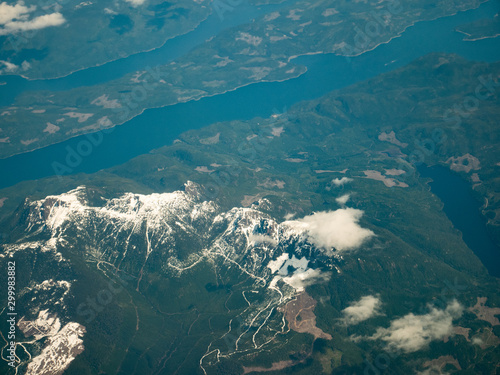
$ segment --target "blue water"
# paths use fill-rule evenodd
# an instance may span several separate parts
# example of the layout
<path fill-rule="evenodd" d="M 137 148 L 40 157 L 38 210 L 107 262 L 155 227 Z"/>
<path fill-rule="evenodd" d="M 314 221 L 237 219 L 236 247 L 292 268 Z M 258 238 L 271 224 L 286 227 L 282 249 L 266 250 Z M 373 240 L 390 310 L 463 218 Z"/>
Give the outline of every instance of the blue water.
<path fill-rule="evenodd" d="M 298 64 L 306 65 L 309 71 L 301 77 L 283 82 L 253 84 L 222 95 L 158 109 L 147 110 L 141 115 L 114 129 L 112 133 L 106 134 L 102 143 L 94 148 L 91 154 L 83 158 L 82 162 L 72 169 L 70 173 L 93 172 L 119 164 L 171 142 L 183 131 L 202 127 L 214 122 L 238 119 L 249 119 L 257 116 L 268 117 L 276 110 L 282 112 L 284 108 L 300 101 L 319 97 L 335 89 L 341 88 L 402 66 L 423 55 L 433 52 L 443 52 L 456 53 L 470 60 L 481 61 L 500 61 L 500 38 L 469 42 L 462 41 L 462 35 L 454 31 L 457 26 L 475 19 L 491 17 L 500 10 L 500 3 L 496 0 L 483 4 L 480 8 L 432 21 L 418 23 L 406 31 L 402 36 L 363 55 L 348 59 L 339 56 L 329 55 L 304 56 L 293 61 Z M 42 149 L 0 160 L 0 188 L 10 186 L 21 181 L 37 179 L 55 174 L 53 167 L 54 162 L 64 164 L 69 148 L 75 149 L 87 136 L 81 136 Z M 105 82 L 114 69 L 120 70 L 119 75 L 126 71 L 132 71 L 166 58 L 167 51 L 140 54 L 99 67 L 85 70 L 64 78 L 46 81 L 24 81 L 24 89 L 44 85 L 49 88 L 78 86 L 85 82 Z M 242 20 L 236 16 L 237 23 Z M 169 56 L 177 55 L 178 51 Z"/>
<path fill-rule="evenodd" d="M 420 166 L 418 170 L 421 176 L 430 178 L 434 181 L 429 184 L 433 193 L 440 198 L 444 205 L 443 210 L 456 228 L 462 232 L 464 242 L 476 255 L 486 267 L 490 275 L 500 278 L 500 248 L 494 242 L 489 235 L 486 228 L 486 221 L 480 212 L 480 205 L 477 200 L 473 197 L 470 184 L 465 181 L 457 174 L 452 172 L 447 168 L 440 166 L 436 166 L 428 168 L 424 166 Z"/>
<path fill-rule="evenodd" d="M 0 105 L 10 105 L 16 96 L 25 91 L 44 90 L 61 91 L 83 86 L 90 86 L 107 82 L 119 78 L 128 73 L 146 69 L 148 67 L 167 63 L 185 54 L 205 41 L 216 35 L 223 30 L 238 25 L 245 24 L 257 17 L 289 5 L 294 1 L 276 5 L 268 5 L 257 7 L 248 4 L 246 0 L 235 7 L 233 11 L 227 11 L 221 17 L 215 12 L 205 20 L 195 29 L 190 32 L 167 41 L 159 48 L 146 52 L 139 53 L 98 66 L 78 71 L 62 78 L 33 80 L 28 80 L 18 76 L 0 76 L 0 82 L 7 83 L 0 86 Z"/>

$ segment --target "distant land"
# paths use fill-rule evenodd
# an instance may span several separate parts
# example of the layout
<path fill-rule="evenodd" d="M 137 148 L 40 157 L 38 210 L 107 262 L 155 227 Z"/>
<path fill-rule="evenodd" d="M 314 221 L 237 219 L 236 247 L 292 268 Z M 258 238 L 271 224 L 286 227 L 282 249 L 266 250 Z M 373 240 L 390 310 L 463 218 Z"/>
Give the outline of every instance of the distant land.
<path fill-rule="evenodd" d="M 443 211 L 443 203 L 429 190 L 428 179 L 420 177 L 416 165 L 441 165 L 465 179 L 477 200 L 486 202 L 482 208 L 488 231 L 498 243 L 500 199 L 498 179 L 500 156 L 497 125 L 500 95 L 500 63 L 473 63 L 455 55 L 434 53 L 421 58 L 404 67 L 297 105 L 285 112 L 265 118 L 217 123 L 181 134 L 175 142 L 117 166 L 91 174 L 72 175 L 24 182 L 0 191 L 1 266 L 13 260 L 20 271 L 15 286 L 21 290 L 17 304 L 23 335 L 19 332 L 19 370 L 38 374 L 58 370 L 67 374 L 128 372 L 147 375 L 162 372 L 182 374 L 237 374 L 274 369 L 293 374 L 361 373 L 382 368 L 401 373 L 441 370 L 495 373 L 500 352 L 499 280 L 491 276 Z M 477 94 L 477 108 L 461 117 L 454 107 Z M 0 371 L 10 373 L 4 360 Z"/>
<path fill-rule="evenodd" d="M 38 92 L 25 92 L 18 96 L 12 106 L 0 108 L 1 147 L 0 154 L 2 158 L 43 147 L 79 135 L 118 125 L 140 114 L 146 109 L 166 106 L 216 95 L 258 82 L 275 82 L 296 78 L 306 71 L 305 66 L 294 65 L 293 58 L 303 55 L 333 53 L 346 56 L 358 55 L 371 50 L 403 33 L 407 28 L 419 21 L 435 19 L 477 7 L 481 4 L 481 0 L 442 0 L 437 4 L 418 1 L 401 3 L 393 0 L 377 3 L 377 12 L 373 13 L 373 3 L 353 3 L 347 1 L 324 3 L 320 7 L 301 0 L 281 10 L 266 15 L 249 24 L 238 26 L 224 31 L 171 63 L 131 73 L 105 84 L 76 88 L 68 91 Z"/>
<path fill-rule="evenodd" d="M 500 36 L 500 18 L 498 12 L 493 18 L 489 19 L 484 19 L 475 21 L 457 28 L 457 31 L 465 34 L 464 40 L 469 41 L 475 41 L 483 39 L 491 38 L 495 38 Z"/>

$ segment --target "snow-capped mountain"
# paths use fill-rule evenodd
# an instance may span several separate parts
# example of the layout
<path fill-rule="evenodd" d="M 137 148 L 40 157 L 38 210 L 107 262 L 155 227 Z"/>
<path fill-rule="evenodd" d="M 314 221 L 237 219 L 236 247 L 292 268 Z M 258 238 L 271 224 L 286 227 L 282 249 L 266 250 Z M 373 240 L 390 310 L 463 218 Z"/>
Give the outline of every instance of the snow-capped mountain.
<path fill-rule="evenodd" d="M 215 202 L 203 200 L 198 185 L 188 181 L 184 191 L 146 195 L 127 193 L 112 199 L 89 199 L 87 189 L 83 186 L 63 194 L 25 203 L 19 216 L 24 231 L 15 242 L 3 245 L 2 257 L 8 257 L 18 252 L 31 251 L 47 254 L 62 268 L 66 261 L 61 254 L 65 248 L 77 253 L 86 261 L 95 264 L 100 271 L 123 272 L 134 277 L 133 287 L 140 293 L 147 283 L 150 273 L 167 278 L 181 277 L 187 272 L 196 272 L 197 267 L 203 265 L 211 267 L 222 283 L 234 283 L 234 275 L 251 281 L 240 291 L 248 305 L 237 317 L 247 329 L 234 338 L 232 347 L 220 344 L 232 335 L 231 321 L 226 335 L 211 343 L 207 353 L 224 346 L 226 354 L 259 349 L 271 341 L 277 334 L 285 332 L 285 321 L 282 314 L 271 314 L 303 290 L 304 286 L 327 279 L 342 257 L 312 245 L 303 227 L 276 220 L 260 210 L 264 207 L 269 208 L 270 202 L 263 199 L 248 208 L 237 207 L 225 212 Z M 85 327 L 69 321 L 70 317 L 64 317 L 64 298 L 71 290 L 71 280 L 49 279 L 24 292 L 32 296 L 32 315 L 40 314 L 37 320 L 44 320 L 49 327 L 42 336 L 28 327 L 35 327 L 36 323 L 23 321 L 23 331 L 29 336 L 34 335 L 35 341 L 43 337 L 50 337 L 39 356 L 33 359 L 28 369 L 38 366 L 40 361 L 69 365 L 70 359 L 45 358 L 57 352 L 52 346 L 66 341 L 75 344 L 65 352 L 74 354 L 82 351 L 81 338 L 85 332 Z M 41 299 L 37 296 L 41 290 L 52 295 Z M 258 300 L 247 297 L 252 293 L 260 293 Z M 67 322 L 62 329 L 58 315 Z M 53 307 L 57 303 L 62 306 L 56 312 Z M 254 335 L 245 335 L 251 329 L 255 330 Z"/>
<path fill-rule="evenodd" d="M 171 193 L 145 195 L 128 193 L 116 198 L 103 201 L 101 205 L 90 205 L 86 198 L 86 187 L 80 187 L 67 193 L 32 202 L 26 202 L 23 213 L 25 234 L 13 244 L 4 245 L 5 255 L 31 247 L 39 246 L 44 251 L 61 247 L 82 249 L 82 254 L 87 260 L 108 265 L 117 271 L 122 270 L 138 276 L 151 267 L 160 267 L 165 274 L 177 274 L 205 258 L 214 261 L 219 258 L 234 263 L 244 272 L 254 275 L 256 280 L 266 284 L 271 274 L 279 269 L 275 263 L 283 253 L 296 254 L 298 258 L 304 258 L 325 265 L 333 263 L 332 257 L 322 256 L 323 252 L 309 243 L 304 229 L 281 223 L 259 210 L 259 205 L 270 205 L 265 198 L 248 209 L 239 207 L 223 212 L 214 201 L 202 201 L 199 186 L 189 181 L 184 190 Z M 265 267 L 273 261 L 273 267 Z"/>

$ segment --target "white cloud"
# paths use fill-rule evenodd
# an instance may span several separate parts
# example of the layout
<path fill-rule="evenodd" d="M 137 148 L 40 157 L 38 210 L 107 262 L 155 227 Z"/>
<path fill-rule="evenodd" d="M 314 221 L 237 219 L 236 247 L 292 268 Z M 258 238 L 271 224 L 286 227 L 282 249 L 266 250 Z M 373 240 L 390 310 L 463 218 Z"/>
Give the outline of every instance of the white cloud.
<path fill-rule="evenodd" d="M 272 246 L 276 246 L 278 242 L 277 240 L 272 237 L 267 235 L 257 234 L 250 234 L 247 241 L 253 243 L 254 246 L 257 246 L 261 244 L 268 244 Z"/>
<path fill-rule="evenodd" d="M 36 10 L 36 6 L 26 7 L 21 1 L 14 5 L 10 5 L 4 2 L 0 3 L 0 25 L 2 26 L 0 29 L 0 35 L 5 35 L 23 31 L 37 30 L 53 26 L 60 26 L 66 22 L 62 14 L 57 12 L 36 17 L 30 20 L 29 18 L 31 13 Z"/>
<path fill-rule="evenodd" d="M 321 270 L 317 269 L 308 268 L 309 262 L 306 257 L 298 258 L 294 255 L 290 258 L 288 254 L 284 253 L 275 260 L 269 262 L 268 266 L 273 274 L 278 273 L 273 279 L 270 284 L 269 288 L 275 288 L 277 282 L 281 280 L 292 287 L 298 292 L 304 291 L 307 286 L 327 281 L 331 278 L 331 272 L 322 272 Z M 289 271 L 289 266 L 293 266 L 294 270 L 290 275 Z"/>
<path fill-rule="evenodd" d="M 129 3 L 134 7 L 136 7 L 141 5 L 146 1 L 144 0 L 124 0 Z"/>
<path fill-rule="evenodd" d="M 27 18 L 29 13 L 34 11 L 37 7 L 32 6 L 28 8 L 24 4 L 20 3 L 14 5 L 10 5 L 3 1 L 0 5 L 0 24 L 5 24 L 15 19 L 23 20 Z"/>
<path fill-rule="evenodd" d="M 43 15 L 35 18 L 29 21 L 12 21 L 4 24 L 4 29 L 0 30 L 0 34 L 4 35 L 20 31 L 24 31 L 37 30 L 53 26 L 59 26 L 66 22 L 64 18 L 61 13 L 53 13 L 51 14 Z"/>
<path fill-rule="evenodd" d="M 7 72 L 13 72 L 17 70 L 20 67 L 12 63 L 5 61 L 1 60 L 0 63 L 4 65 L 5 66 L 4 71 Z"/>
<path fill-rule="evenodd" d="M 342 179 L 337 178 L 332 180 L 332 184 L 334 184 L 336 186 L 342 186 L 347 183 L 352 182 L 353 180 L 352 178 L 344 177 L 340 178 Z"/>
<path fill-rule="evenodd" d="M 483 340 L 479 337 L 475 337 L 471 339 L 473 344 L 478 345 L 480 346 L 484 344 Z"/>
<path fill-rule="evenodd" d="M 358 223 L 363 214 L 363 211 L 351 208 L 345 208 L 332 211 L 315 213 L 298 220 L 285 222 L 285 224 L 307 232 L 311 242 L 317 246 L 328 250 L 334 248 L 340 251 L 354 249 L 359 247 L 368 239 L 374 235 L 373 231 L 361 227 Z"/>
<path fill-rule="evenodd" d="M 23 62 L 21 66 L 23 70 L 24 71 L 25 71 L 31 68 L 31 64 L 27 61 L 26 60 L 24 61 Z"/>
<path fill-rule="evenodd" d="M 336 202 L 340 205 L 342 206 L 345 205 L 350 198 L 350 194 L 346 194 L 341 196 L 337 198 L 336 197 Z"/>
<path fill-rule="evenodd" d="M 319 269 L 312 269 L 310 268 L 303 272 L 296 272 L 291 276 L 283 278 L 283 281 L 294 288 L 298 292 L 304 291 L 307 286 L 330 280 L 330 273 L 320 271 Z"/>
<path fill-rule="evenodd" d="M 375 334 L 368 339 L 374 340 L 380 340 L 385 341 L 389 350 L 402 350 L 407 353 L 417 351 L 428 345 L 431 341 L 441 339 L 453 333 L 453 327 L 452 320 L 461 317 L 464 308 L 455 300 L 449 304 L 445 310 L 439 310 L 432 307 L 428 314 L 420 315 L 415 315 L 411 313 L 392 321 L 389 328 L 378 328 Z"/>
<path fill-rule="evenodd" d="M 380 315 L 381 301 L 379 297 L 377 296 L 368 295 L 363 297 L 352 305 L 348 307 L 342 311 L 344 316 L 343 320 L 349 325 L 357 324 L 370 318 L 377 315 Z"/>

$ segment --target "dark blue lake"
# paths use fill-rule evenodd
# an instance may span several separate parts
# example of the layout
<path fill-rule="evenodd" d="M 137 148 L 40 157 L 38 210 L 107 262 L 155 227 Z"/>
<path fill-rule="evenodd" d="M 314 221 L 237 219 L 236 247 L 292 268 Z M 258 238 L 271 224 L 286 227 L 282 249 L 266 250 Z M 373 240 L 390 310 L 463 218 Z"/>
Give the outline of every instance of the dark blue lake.
<path fill-rule="evenodd" d="M 480 214 L 480 204 L 472 194 L 471 185 L 463 179 L 457 174 L 442 166 L 434 166 L 429 168 L 425 166 L 420 166 L 418 170 L 421 176 L 431 178 L 433 181 L 429 184 L 432 192 L 443 202 L 444 206 L 443 210 L 455 227 L 457 229 L 462 232 L 464 242 L 476 255 L 486 267 L 490 275 L 500 278 L 500 247 L 498 247 L 489 235 L 486 228 L 486 219 Z"/>

